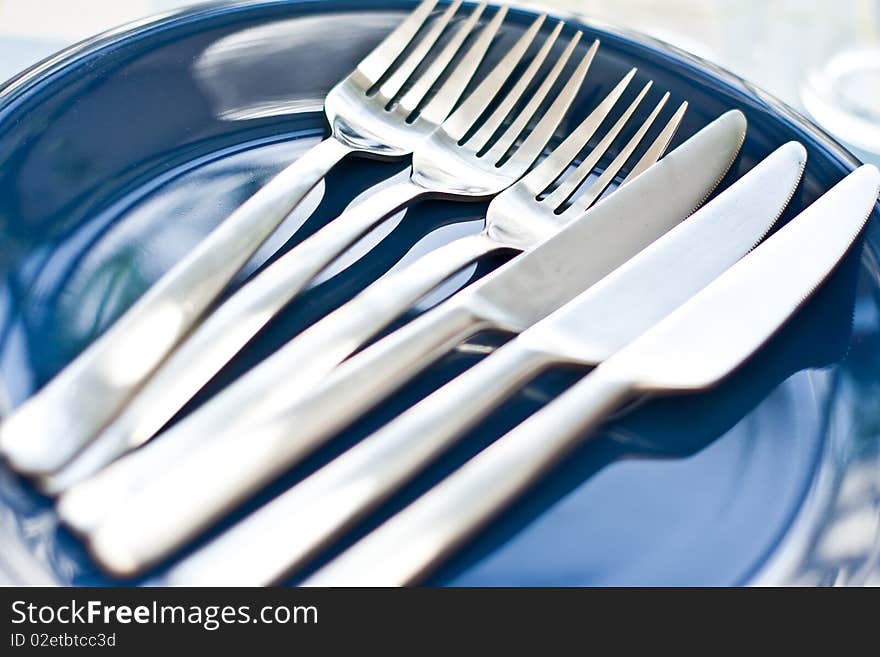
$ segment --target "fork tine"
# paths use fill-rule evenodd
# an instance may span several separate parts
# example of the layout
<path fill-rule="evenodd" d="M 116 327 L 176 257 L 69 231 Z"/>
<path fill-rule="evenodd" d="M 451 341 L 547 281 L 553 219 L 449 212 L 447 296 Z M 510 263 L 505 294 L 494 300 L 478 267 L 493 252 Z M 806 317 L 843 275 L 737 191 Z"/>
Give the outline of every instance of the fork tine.
<path fill-rule="evenodd" d="M 554 29 L 528 67 L 492 114 L 467 142 L 476 152 L 483 149 L 522 96 L 535 77 L 557 39 L 564 23 L 560 21 L 556 25 Z"/>
<path fill-rule="evenodd" d="M 406 20 L 402 23 L 357 65 L 357 70 L 373 83 L 377 82 L 388 70 L 423 26 L 437 4 L 437 0 L 424 0 L 409 16 Z"/>
<path fill-rule="evenodd" d="M 563 174 L 575 159 L 618 101 L 636 73 L 637 69 L 633 68 L 627 74 L 574 131 L 546 158 L 535 167 L 522 181 L 536 196 L 545 191 L 559 176 Z"/>
<path fill-rule="evenodd" d="M 490 162 L 499 162 L 526 128 L 529 122 L 535 115 L 541 104 L 545 100 L 564 69 L 570 57 L 581 38 L 582 34 L 579 30 L 570 41 L 564 52 L 528 103 L 492 147 L 487 155 Z M 595 40 L 585 56 L 587 61 L 585 74 L 598 48 L 599 41 Z M 528 166 L 533 162 L 529 161 Z"/>
<path fill-rule="evenodd" d="M 514 166 L 524 172 L 536 160 L 546 147 L 580 90 L 597 48 L 598 44 L 594 43 L 582 59 L 577 68 L 551 105 L 546 110 L 544 115 L 531 132 L 504 165 L 509 172 Z"/>
<path fill-rule="evenodd" d="M 441 16 L 431 25 L 430 29 L 401 64 L 397 66 L 392 74 L 379 88 L 379 94 L 384 98 L 390 101 L 399 93 L 403 86 L 426 57 L 442 34 L 464 0 L 453 0 Z"/>
<path fill-rule="evenodd" d="M 409 114 L 416 109 L 458 52 L 465 40 L 477 23 L 487 5 L 487 0 L 483 0 L 480 4 L 476 6 L 466 20 L 460 25 L 452 39 L 448 42 L 441 52 L 433 61 L 428 69 L 421 75 L 408 92 L 400 100 L 400 107 Z"/>
<path fill-rule="evenodd" d="M 575 216 L 584 212 L 598 199 L 613 180 L 638 146 L 670 97 L 667 91 L 648 117 L 642 124 L 634 135 L 587 191 L 577 198 L 565 212 Z"/>
<path fill-rule="evenodd" d="M 616 137 L 628 121 L 651 87 L 653 82 L 649 81 L 643 88 L 636 98 L 608 132 L 592 150 L 575 170 L 544 200 L 558 210 L 572 195 L 580 186 L 613 142 Z"/>
<path fill-rule="evenodd" d="M 541 14 L 489 74 L 444 123 L 444 130 L 456 140 L 460 141 L 481 115 L 488 104 L 493 100 L 525 54 L 547 16 Z"/>
<path fill-rule="evenodd" d="M 621 183 L 620 186 L 626 185 L 633 179 L 639 175 L 652 165 L 657 162 L 666 150 L 675 134 L 688 107 L 688 101 L 683 101 L 672 117 L 639 161 Z"/>
<path fill-rule="evenodd" d="M 480 34 L 428 104 L 421 110 L 420 116 L 436 125 L 441 124 L 450 114 L 471 80 L 494 39 L 508 11 L 507 6 L 502 6 L 496 12 L 492 19 L 482 30 Z"/>

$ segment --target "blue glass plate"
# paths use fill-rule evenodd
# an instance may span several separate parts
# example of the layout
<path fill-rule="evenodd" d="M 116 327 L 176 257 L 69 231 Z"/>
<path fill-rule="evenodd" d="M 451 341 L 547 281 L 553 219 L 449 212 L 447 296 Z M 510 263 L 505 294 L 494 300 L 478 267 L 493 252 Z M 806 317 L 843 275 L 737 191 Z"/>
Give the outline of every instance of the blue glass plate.
<path fill-rule="evenodd" d="M 325 129 L 320 103 L 326 91 L 399 21 L 412 2 L 290 0 L 211 5 L 116 30 L 73 47 L 0 88 L 0 377 L 9 405 L 18 405 L 70 361 L 144 290 L 269 177 L 321 137 Z M 824 583 L 865 579 L 876 553 L 878 489 L 874 475 L 880 439 L 880 226 L 874 220 L 862 242 L 824 288 L 758 357 L 716 390 L 696 396 L 643 402 L 566 460 L 550 477 L 434 576 L 430 583 L 460 585 L 721 585 L 760 582 Z M 728 182 L 785 141 L 800 139 L 810 152 L 804 181 L 784 218 L 788 220 L 856 165 L 855 160 L 817 128 L 759 90 L 703 62 L 641 36 L 582 25 L 587 36 L 603 43 L 571 118 L 575 121 L 631 67 L 690 108 L 678 137 L 679 142 L 728 108 L 742 109 L 750 122 L 748 138 Z M 484 206 L 430 202 L 399 215 L 361 243 L 247 347 L 190 407 L 196 405 L 383 272 L 460 235 L 478 231 Z M 86 584 L 114 583 L 97 569 L 76 539 L 59 526 L 49 501 L 0 467 L 0 566 L 10 581 Z M 357 196 L 405 166 L 350 159 L 336 170 L 245 269 L 236 284 L 333 218 Z M 541 376 L 472 432 L 464 442 L 333 549 L 339 550 L 583 375 L 582 370 L 558 369 Z M 480 358 L 485 349 L 460 349 L 434 367 L 238 513 L 269 498 Z M 533 13 L 514 9 L 491 61 L 530 22 Z M 499 257 L 463 274 L 409 316 L 503 261 Z M 482 347 L 497 345 L 510 336 L 486 334 L 475 340 Z"/>

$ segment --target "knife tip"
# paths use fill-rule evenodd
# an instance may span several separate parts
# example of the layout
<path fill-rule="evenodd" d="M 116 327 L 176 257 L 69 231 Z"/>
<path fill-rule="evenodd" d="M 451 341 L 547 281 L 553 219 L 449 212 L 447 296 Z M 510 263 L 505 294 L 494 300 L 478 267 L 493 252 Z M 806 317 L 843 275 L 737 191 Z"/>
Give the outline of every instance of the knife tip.
<path fill-rule="evenodd" d="M 718 120 L 725 123 L 728 123 L 737 128 L 739 132 L 745 134 L 748 122 L 744 113 L 736 108 L 723 114 Z"/>

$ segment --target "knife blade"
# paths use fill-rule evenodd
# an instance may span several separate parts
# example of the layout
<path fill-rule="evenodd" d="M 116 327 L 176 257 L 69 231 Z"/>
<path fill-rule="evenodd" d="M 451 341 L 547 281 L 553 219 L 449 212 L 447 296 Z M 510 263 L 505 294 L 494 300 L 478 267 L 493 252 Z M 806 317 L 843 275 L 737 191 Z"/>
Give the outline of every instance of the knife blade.
<path fill-rule="evenodd" d="M 557 363 L 597 365 L 644 332 L 727 269 L 760 241 L 785 209 L 800 180 L 806 160 L 806 150 L 793 141 L 774 152 L 707 205 L 576 298 L 389 423 L 180 562 L 162 578 L 165 585 L 270 585 L 304 564 L 335 537 L 381 503 L 452 445 L 482 418 L 543 369 Z"/>
<path fill-rule="evenodd" d="M 483 328 L 493 327 L 521 330 L 550 313 L 653 241 L 704 202 L 732 164 L 745 136 L 745 117 L 734 110 L 717 119 L 626 186 L 618 190 L 546 242 L 515 259 L 394 334 L 350 359 L 303 397 L 291 399 L 283 386 L 283 372 L 278 372 L 276 388 L 252 387 L 248 379 L 265 380 L 255 369 L 146 447 L 120 460 L 95 477 L 76 485 L 60 498 L 59 511 L 66 524 L 82 533 L 92 533 L 98 525 L 115 519 L 135 496 L 147 507 L 166 504 L 166 493 L 177 491 L 164 520 L 154 513 L 141 526 L 153 539 L 139 542 L 138 554 L 104 554 L 103 564 L 116 572 L 131 572 L 158 558 L 305 455 L 448 350 Z M 198 499 L 180 492 L 193 489 L 193 480 L 208 493 Z M 256 417 L 279 418 L 278 423 L 257 424 Z M 159 532 L 156 524 L 172 524 Z M 515 295 L 507 288 L 516 285 Z"/>
<path fill-rule="evenodd" d="M 733 267 L 708 288 L 615 357 L 606 369 L 648 390 L 696 390 L 714 385 L 756 352 L 811 295 L 835 267 L 865 225 L 880 191 L 880 173 L 873 165 L 863 165 L 834 187 L 748 257 Z"/>
<path fill-rule="evenodd" d="M 863 229 L 880 191 L 880 171 L 867 164 L 851 174 L 764 243 L 664 319 L 541 410 L 465 464 L 444 481 L 308 579 L 305 585 L 400 585 L 418 582 L 550 469 L 604 419 L 635 392 L 697 391 L 715 384 L 753 355 L 792 315 L 832 271 Z"/>

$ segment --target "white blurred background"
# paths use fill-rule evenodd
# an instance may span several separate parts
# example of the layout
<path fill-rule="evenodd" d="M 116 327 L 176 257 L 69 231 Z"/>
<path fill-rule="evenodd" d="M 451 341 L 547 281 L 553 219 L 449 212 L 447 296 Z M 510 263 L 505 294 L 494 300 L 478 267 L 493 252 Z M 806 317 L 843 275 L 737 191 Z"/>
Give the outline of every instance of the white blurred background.
<path fill-rule="evenodd" d="M 806 111 L 843 141 L 863 160 L 880 162 L 880 0 L 532 0 L 528 3 L 576 12 L 592 20 L 643 31 L 714 62 L 742 76 L 800 110 Z M 194 3 L 183 0 L 0 0 L 0 80 L 5 79 L 65 46 L 119 24 Z"/>

